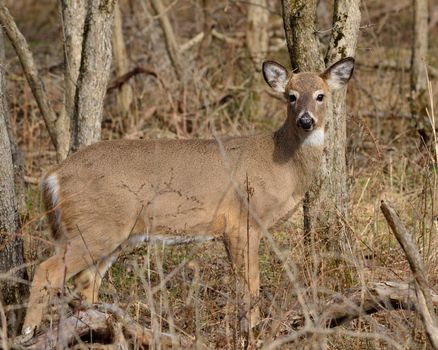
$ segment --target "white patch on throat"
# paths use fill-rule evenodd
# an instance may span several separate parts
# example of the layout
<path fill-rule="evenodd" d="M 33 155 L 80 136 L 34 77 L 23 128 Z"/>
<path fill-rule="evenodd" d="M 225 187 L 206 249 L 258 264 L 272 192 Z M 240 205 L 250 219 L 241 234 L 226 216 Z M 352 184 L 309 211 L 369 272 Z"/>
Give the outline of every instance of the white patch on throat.
<path fill-rule="evenodd" d="M 322 147 L 324 144 L 324 130 L 323 128 L 319 128 L 310 132 L 304 139 L 302 143 L 303 146 L 314 147 Z"/>

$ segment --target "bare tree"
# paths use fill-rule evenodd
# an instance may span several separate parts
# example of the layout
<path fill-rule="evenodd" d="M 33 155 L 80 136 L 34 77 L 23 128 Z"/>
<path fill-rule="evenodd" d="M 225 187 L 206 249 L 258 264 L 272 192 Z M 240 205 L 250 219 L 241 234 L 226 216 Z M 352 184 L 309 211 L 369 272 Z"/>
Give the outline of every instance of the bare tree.
<path fill-rule="evenodd" d="M 262 63 L 266 56 L 268 49 L 269 38 L 268 27 L 269 12 L 267 10 L 267 0 L 255 0 L 250 3 L 248 7 L 247 20 L 247 28 L 246 35 L 247 47 L 254 64 L 257 70 L 261 70 Z"/>
<path fill-rule="evenodd" d="M 427 63 L 428 37 L 428 16 L 429 18 L 428 4 L 428 0 L 413 0 L 414 13 L 413 30 L 413 37 L 411 61 L 411 70 L 410 79 L 411 91 L 410 102 L 411 114 L 417 129 L 422 139 L 426 141 L 428 140 L 424 119 L 426 119 L 424 112 L 422 117 L 421 115 L 427 104 L 427 73 L 426 69 Z"/>
<path fill-rule="evenodd" d="M 58 161 L 65 159 L 68 153 L 69 149 L 74 150 L 99 140 L 100 136 L 103 102 L 109 77 L 111 61 L 111 37 L 115 0 L 107 1 L 65 1 L 61 0 L 65 51 L 65 105 L 62 111 L 57 115 L 51 106 L 31 53 L 24 37 L 19 30 L 4 3 L 0 2 L 0 21 L 18 56 L 34 96 L 37 102 L 53 144 L 57 152 Z"/>
<path fill-rule="evenodd" d="M 346 135 L 345 89 L 332 95 L 331 100 L 327 104 L 327 117 L 325 137 L 326 148 L 319 176 L 312 189 L 306 196 L 304 206 L 306 233 L 310 231 L 311 226 L 321 233 L 325 232 L 324 236 L 337 252 L 347 252 L 349 239 L 344 223 L 347 216 L 346 161 L 345 155 Z M 324 66 L 324 58 L 321 46 L 317 36 L 316 13 L 317 1 L 283 0 L 283 17 L 286 36 L 293 69 L 300 71 L 321 71 Z M 334 0 L 333 26 L 329 46 L 325 59 L 326 63 L 330 64 L 342 57 L 353 56 L 355 52 L 361 16 L 359 8 L 360 0 Z M 316 217 L 312 226 L 311 218 Z"/>
<path fill-rule="evenodd" d="M 100 140 L 103 103 L 109 76 L 112 57 L 111 42 L 112 29 L 114 13 L 115 0 L 106 1 L 103 0 L 87 2 L 88 7 L 84 23 L 81 62 L 76 88 L 74 107 L 71 126 L 71 144 L 70 148 L 74 151 L 83 146 L 89 145 Z"/>
<path fill-rule="evenodd" d="M 66 157 L 70 148 L 70 138 L 71 140 L 70 129 L 71 119 L 74 114 L 75 106 L 76 85 L 78 80 L 82 54 L 84 28 L 86 13 L 86 5 L 85 1 L 69 1 L 61 0 L 61 12 L 62 24 L 64 39 L 64 60 L 65 64 L 64 71 L 64 104 L 60 118 L 64 129 L 67 133 L 62 146 L 62 160 Z"/>
<path fill-rule="evenodd" d="M 262 76 L 260 72 L 262 68 L 262 63 L 266 56 L 268 51 L 269 39 L 269 14 L 266 0 L 257 0 L 248 4 L 246 36 L 246 45 L 255 68 L 251 83 L 251 102 L 248 107 L 249 116 L 250 120 L 253 117 L 257 118 L 263 112 L 260 90 Z"/>
<path fill-rule="evenodd" d="M 25 289 L 22 280 L 26 278 L 26 272 L 24 267 L 23 248 L 23 242 L 20 236 L 16 235 L 19 229 L 19 217 L 14 178 L 14 173 L 11 143 L 8 134 L 7 121 L 9 117 L 6 97 L 4 59 L 4 45 L 3 34 L 0 30 L 0 60 L 1 64 L 0 75 L 0 272 L 6 275 L 0 281 L 0 302 L 4 305 L 17 305 L 22 304 L 26 288 Z M 8 328 L 15 334 L 23 316 L 19 313 L 15 314 L 14 311 L 9 311 L 7 315 Z M 2 327 L 7 326 L 2 323 Z"/>
<path fill-rule="evenodd" d="M 114 26 L 112 38 L 112 44 L 114 60 L 115 69 L 117 77 L 121 77 L 128 72 L 129 66 L 128 56 L 125 43 L 123 36 L 122 20 L 122 16 L 119 4 L 118 2 L 115 6 L 114 19 Z M 120 94 L 117 95 L 117 103 L 119 111 L 125 118 L 128 115 L 133 98 L 133 92 L 130 84 L 126 83 L 121 86 L 120 90 Z"/>
<path fill-rule="evenodd" d="M 65 145 L 68 141 L 65 140 L 65 132 L 59 128 L 64 127 L 63 123 L 58 123 L 58 117 L 52 108 L 46 94 L 43 82 L 40 77 L 30 49 L 24 37 L 17 27 L 4 2 L 0 1 L 0 23 L 4 29 L 5 33 L 11 42 L 18 56 L 27 80 L 37 103 L 51 140 L 57 152 L 57 159 L 62 160 L 65 156 L 65 152 L 60 145 Z"/>

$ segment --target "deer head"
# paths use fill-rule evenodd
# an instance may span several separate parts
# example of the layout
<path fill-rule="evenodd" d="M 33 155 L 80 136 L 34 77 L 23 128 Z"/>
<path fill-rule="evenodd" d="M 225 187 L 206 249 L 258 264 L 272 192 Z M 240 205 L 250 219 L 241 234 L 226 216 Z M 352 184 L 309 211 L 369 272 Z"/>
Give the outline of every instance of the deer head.
<path fill-rule="evenodd" d="M 287 69 L 278 63 L 271 61 L 267 61 L 263 63 L 263 71 L 264 77 L 269 86 L 276 91 L 284 94 L 287 100 L 288 106 L 288 124 L 295 132 L 304 136 L 313 130 L 323 130 L 325 113 L 326 97 L 329 91 L 337 90 L 344 86 L 352 76 L 354 65 L 354 59 L 349 57 L 336 62 L 321 74 L 307 72 L 299 73 L 288 73 Z"/>

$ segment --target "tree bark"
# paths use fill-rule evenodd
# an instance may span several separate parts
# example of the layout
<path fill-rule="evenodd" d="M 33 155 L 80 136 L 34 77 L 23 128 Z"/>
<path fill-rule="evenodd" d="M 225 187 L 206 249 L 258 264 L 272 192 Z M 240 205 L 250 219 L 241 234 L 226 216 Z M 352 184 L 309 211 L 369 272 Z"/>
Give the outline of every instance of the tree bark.
<path fill-rule="evenodd" d="M 282 0 L 284 27 L 292 68 L 293 70 L 302 71 L 322 71 L 324 67 L 323 57 L 319 48 L 319 43 L 317 35 L 316 18 L 316 10 L 317 0 Z"/>
<path fill-rule="evenodd" d="M 11 124 L 10 118 L 6 118 L 6 127 L 7 127 L 11 150 L 13 165 L 14 169 L 15 189 L 17 205 L 19 213 L 24 212 L 26 204 L 25 201 L 25 197 L 26 187 L 24 179 L 25 173 L 25 163 L 24 156 L 16 141 L 15 134 Z M 3 60 L 4 55 L 4 51 L 2 51 L 1 42 L 0 45 L 0 60 Z M 9 115 L 9 110 L 7 110 L 7 115 Z"/>
<path fill-rule="evenodd" d="M 64 130 L 66 131 L 66 136 L 62 145 L 62 159 L 66 158 L 69 150 L 71 137 L 70 132 L 70 127 L 74 113 L 76 89 L 81 62 L 85 21 L 87 5 L 85 0 L 61 0 L 61 11 L 64 40 L 64 60 L 65 64 L 64 69 L 64 106 L 59 118 Z"/>
<path fill-rule="evenodd" d="M 75 151 L 84 146 L 100 141 L 103 103 L 109 76 L 112 57 L 111 40 L 114 12 L 115 0 L 101 0 L 95 1 L 87 2 L 88 6 L 84 25 L 81 60 L 75 95 L 73 116 L 72 116 L 71 139 L 70 150 Z"/>
<path fill-rule="evenodd" d="M 21 280 L 26 279 L 26 273 L 23 267 L 24 262 L 23 255 L 23 243 L 21 237 L 16 235 L 19 228 L 19 217 L 16 198 L 14 175 L 14 170 L 12 158 L 12 150 L 7 128 L 8 110 L 6 97 L 5 80 L 5 73 L 3 67 L 0 71 L 0 273 L 8 273 L 8 278 L 0 280 L 0 295 L 1 303 L 5 305 L 17 305 L 22 304 L 25 290 Z M 17 331 L 23 315 L 19 312 L 10 311 L 7 315 L 8 329 L 14 333 Z M 0 31 L 0 56 L 1 66 L 4 67 L 4 46 L 3 33 Z"/>

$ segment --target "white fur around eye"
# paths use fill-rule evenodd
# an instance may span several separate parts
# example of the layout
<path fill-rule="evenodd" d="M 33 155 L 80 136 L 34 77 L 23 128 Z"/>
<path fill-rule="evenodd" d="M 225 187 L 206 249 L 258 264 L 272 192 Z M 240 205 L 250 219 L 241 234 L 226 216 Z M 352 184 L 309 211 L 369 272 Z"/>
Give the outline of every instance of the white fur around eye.
<path fill-rule="evenodd" d="M 316 100 L 318 104 L 319 103 L 321 103 L 324 101 L 322 100 L 323 101 L 319 101 L 318 102 L 317 97 L 320 95 L 323 95 L 324 96 L 323 99 L 325 96 L 324 91 L 322 90 L 318 90 L 314 92 L 313 95 L 314 100 Z"/>
<path fill-rule="evenodd" d="M 292 103 L 296 103 L 296 102 L 298 99 L 300 95 L 298 91 L 293 90 L 289 90 L 288 94 L 289 96 L 289 101 L 291 97 L 291 96 L 295 96 L 296 100 Z"/>

